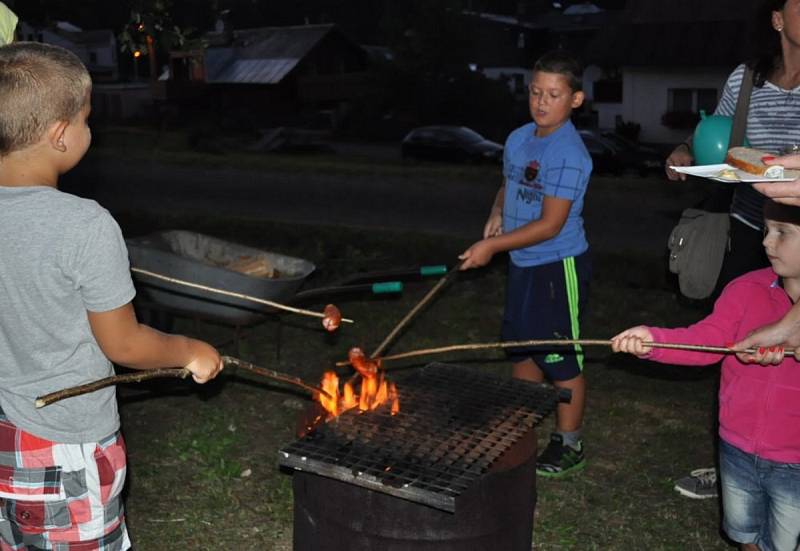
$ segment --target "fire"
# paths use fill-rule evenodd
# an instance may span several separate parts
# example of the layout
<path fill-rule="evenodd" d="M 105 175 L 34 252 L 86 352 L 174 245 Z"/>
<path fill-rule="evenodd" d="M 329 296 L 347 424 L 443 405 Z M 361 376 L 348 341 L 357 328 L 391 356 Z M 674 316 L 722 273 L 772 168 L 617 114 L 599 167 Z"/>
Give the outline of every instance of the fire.
<path fill-rule="evenodd" d="M 360 389 L 357 393 L 351 382 L 345 382 L 340 393 L 338 376 L 332 371 L 324 372 L 321 387 L 330 397 L 320 394 L 319 400 L 324 409 L 329 413 L 329 418 L 335 417 L 348 410 L 357 406 L 361 412 L 374 410 L 384 403 L 391 402 L 391 414 L 394 415 L 399 412 L 399 400 L 396 385 L 385 378 L 380 366 L 380 359 L 368 359 L 359 348 L 352 348 L 349 353 L 349 358 L 353 366 L 361 375 Z"/>

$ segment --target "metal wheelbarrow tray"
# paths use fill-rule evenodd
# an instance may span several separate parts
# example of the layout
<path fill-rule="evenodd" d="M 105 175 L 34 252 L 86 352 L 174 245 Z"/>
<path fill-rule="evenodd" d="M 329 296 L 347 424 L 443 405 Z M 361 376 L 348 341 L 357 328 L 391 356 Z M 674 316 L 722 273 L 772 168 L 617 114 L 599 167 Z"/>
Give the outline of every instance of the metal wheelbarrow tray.
<path fill-rule="evenodd" d="M 315 265 L 307 260 L 250 247 L 194 232 L 179 230 L 169 230 L 126 240 L 131 266 L 184 281 L 282 303 L 290 302 L 307 277 L 315 270 Z M 165 281 L 134 272 L 133 276 L 141 298 L 155 305 L 181 312 L 204 316 L 235 325 L 248 325 L 263 319 L 263 315 L 276 309 L 250 301 Z M 225 267 L 243 258 L 264 259 L 276 270 L 276 278 L 258 277 L 241 273 Z"/>

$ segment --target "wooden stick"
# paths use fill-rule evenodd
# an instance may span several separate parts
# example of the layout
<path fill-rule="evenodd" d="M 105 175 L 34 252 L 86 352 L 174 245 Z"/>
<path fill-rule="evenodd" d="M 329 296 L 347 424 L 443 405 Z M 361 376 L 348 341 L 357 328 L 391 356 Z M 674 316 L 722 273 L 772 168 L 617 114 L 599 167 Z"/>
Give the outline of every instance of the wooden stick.
<path fill-rule="evenodd" d="M 323 389 L 306 383 L 299 378 L 286 374 L 260 367 L 249 362 L 230 356 L 221 356 L 226 367 L 230 365 L 247 370 L 264 377 L 285 382 L 302 388 L 308 391 L 315 397 L 321 394 L 329 399 L 333 399 L 331 395 Z"/>
<path fill-rule="evenodd" d="M 445 353 L 454 351 L 469 350 L 499 349 L 532 346 L 547 346 L 570 345 L 592 346 L 596 345 L 603 346 L 611 346 L 612 340 L 582 339 L 573 340 L 561 339 L 552 339 L 550 340 L 536 340 L 465 344 L 461 344 L 417 350 L 381 357 L 382 362 L 420 356 Z M 675 349 L 724 354 L 736 353 L 738 351 L 725 347 L 669 343 L 658 343 L 644 341 L 643 345 L 655 348 Z M 337 367 L 347 366 L 351 363 L 347 360 L 336 362 Z M 756 349 L 748 349 L 743 351 L 752 354 L 756 353 Z M 794 349 L 785 349 L 784 353 L 794 354 Z"/>
<path fill-rule="evenodd" d="M 133 382 L 139 382 L 156 378 L 166 378 L 170 377 L 184 379 L 192 373 L 184 368 L 176 369 L 170 368 L 138 371 L 134 373 L 111 376 L 81 385 L 60 390 L 35 398 L 35 408 L 41 408 L 61 400 L 93 392 L 112 385 Z M 321 394 L 331 399 L 331 395 L 324 390 L 306 383 L 297 377 L 260 367 L 235 357 L 227 356 L 222 356 L 223 365 L 239 367 L 264 377 L 288 383 L 302 388 L 310 392 L 315 398 Z"/>
<path fill-rule="evenodd" d="M 298 314 L 321 318 L 325 318 L 325 314 L 309 310 L 293 307 L 279 303 L 240 293 L 216 288 L 187 281 L 167 276 L 139 268 L 132 267 L 129 269 L 133 272 L 165 281 L 179 285 L 241 299 L 246 300 L 280 309 Z M 352 319 L 342 318 L 341 322 L 354 323 Z"/>
<path fill-rule="evenodd" d="M 432 287 L 428 292 L 408 313 L 393 329 L 373 352 L 369 358 L 377 358 L 383 352 L 399 333 L 434 296 L 457 274 L 462 262 L 458 262 L 455 266 Z"/>
<path fill-rule="evenodd" d="M 155 369 L 153 370 L 146 370 L 128 374 L 111 376 L 81 385 L 60 390 L 35 398 L 35 408 L 41 408 L 61 400 L 93 392 L 119 383 L 138 382 L 156 378 L 164 378 L 171 377 L 184 379 L 191 374 L 188 369 Z"/>

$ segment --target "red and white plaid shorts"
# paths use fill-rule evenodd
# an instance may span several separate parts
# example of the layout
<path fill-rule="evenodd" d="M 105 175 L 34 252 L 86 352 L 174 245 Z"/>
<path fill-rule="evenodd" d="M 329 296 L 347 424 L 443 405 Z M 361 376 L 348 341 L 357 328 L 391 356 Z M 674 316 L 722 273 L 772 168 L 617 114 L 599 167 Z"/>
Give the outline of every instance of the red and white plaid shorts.
<path fill-rule="evenodd" d="M 130 548 L 121 496 L 126 474 L 126 453 L 123 439 L 119 431 L 99 442 L 79 444 L 61 444 L 37 437 L 17 427 L 0 411 L 0 551 L 35 549 L 62 551 L 122 551 Z"/>

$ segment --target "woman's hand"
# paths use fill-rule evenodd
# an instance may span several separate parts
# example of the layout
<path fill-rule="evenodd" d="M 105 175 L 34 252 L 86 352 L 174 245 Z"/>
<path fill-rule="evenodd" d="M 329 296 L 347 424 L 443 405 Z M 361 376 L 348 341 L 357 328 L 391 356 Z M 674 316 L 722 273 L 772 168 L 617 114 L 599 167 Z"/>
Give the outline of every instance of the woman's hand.
<path fill-rule="evenodd" d="M 795 206 L 800 206 L 800 178 L 790 182 L 768 182 L 752 184 L 753 188 L 766 196 L 779 203 Z M 764 163 L 768 165 L 780 165 L 792 169 L 800 169 L 800 154 L 792 154 L 784 156 L 768 158 L 764 158 Z"/>
<path fill-rule="evenodd" d="M 795 348 L 794 357 L 800 361 L 800 328 L 795 318 L 795 310 L 799 307 L 796 305 L 781 321 L 761 327 L 742 340 L 731 346 L 733 350 L 739 351 L 736 355 L 744 363 L 758 363 L 762 365 L 775 365 L 784 360 L 784 346 Z M 751 354 L 744 351 L 753 348 L 756 352 Z"/>
<path fill-rule="evenodd" d="M 687 143 L 681 143 L 675 148 L 666 160 L 665 165 L 665 169 L 668 179 L 673 181 L 678 180 L 684 181 L 686 178 L 686 174 L 680 173 L 675 171 L 670 168 L 672 166 L 692 166 L 694 162 L 694 158 Z"/>
<path fill-rule="evenodd" d="M 651 347 L 643 345 L 643 342 L 653 342 L 652 334 L 646 326 L 636 326 L 620 333 L 612 338 L 612 350 L 615 352 L 621 352 L 633 354 L 639 357 L 644 357 L 651 351 Z"/>

